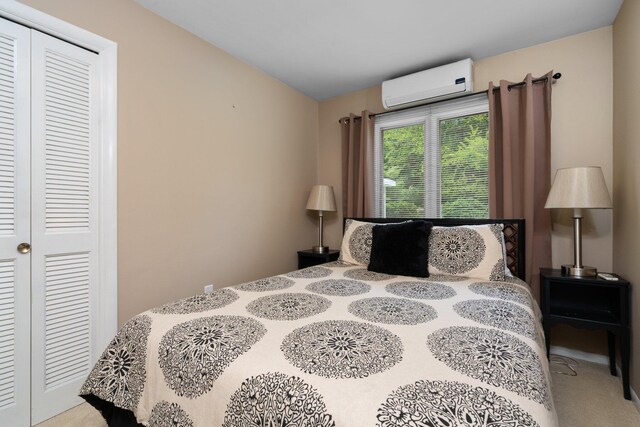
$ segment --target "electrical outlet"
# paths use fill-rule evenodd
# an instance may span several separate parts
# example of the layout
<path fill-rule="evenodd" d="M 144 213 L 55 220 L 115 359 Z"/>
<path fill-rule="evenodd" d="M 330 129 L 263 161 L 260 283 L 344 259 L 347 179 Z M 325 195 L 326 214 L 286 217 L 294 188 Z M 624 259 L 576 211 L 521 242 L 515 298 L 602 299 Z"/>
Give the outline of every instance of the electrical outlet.
<path fill-rule="evenodd" d="M 205 294 L 209 294 L 213 292 L 214 288 L 214 286 L 213 284 L 209 284 L 204 287 L 204 292 Z"/>

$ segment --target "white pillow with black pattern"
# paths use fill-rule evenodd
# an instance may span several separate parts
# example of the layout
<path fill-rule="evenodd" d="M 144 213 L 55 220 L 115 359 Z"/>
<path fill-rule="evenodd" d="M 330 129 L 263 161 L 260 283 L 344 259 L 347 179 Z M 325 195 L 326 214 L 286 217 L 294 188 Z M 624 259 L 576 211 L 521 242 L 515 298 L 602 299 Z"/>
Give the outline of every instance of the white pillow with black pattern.
<path fill-rule="evenodd" d="M 345 229 L 343 237 L 339 259 L 341 261 L 359 265 L 368 266 L 370 259 L 372 240 L 372 232 L 374 223 L 365 222 L 347 219 L 345 225 Z"/>
<path fill-rule="evenodd" d="M 433 227 L 429 239 L 429 262 L 428 266 L 429 274 L 445 274 L 475 278 L 494 281 L 505 281 L 505 267 L 503 243 L 503 224 L 488 224 L 486 225 L 473 225 L 450 227 L 443 227 L 437 226 Z"/>

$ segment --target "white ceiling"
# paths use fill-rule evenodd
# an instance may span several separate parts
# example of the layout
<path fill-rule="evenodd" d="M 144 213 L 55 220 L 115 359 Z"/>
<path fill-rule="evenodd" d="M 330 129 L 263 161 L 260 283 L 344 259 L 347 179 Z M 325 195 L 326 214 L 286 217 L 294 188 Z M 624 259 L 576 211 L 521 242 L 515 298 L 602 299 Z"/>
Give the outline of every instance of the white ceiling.
<path fill-rule="evenodd" d="M 316 100 L 322 100 L 376 85 L 385 80 L 469 57 L 476 60 L 612 24 L 624 0 L 269 0 L 136 0 L 141 5 Z"/>

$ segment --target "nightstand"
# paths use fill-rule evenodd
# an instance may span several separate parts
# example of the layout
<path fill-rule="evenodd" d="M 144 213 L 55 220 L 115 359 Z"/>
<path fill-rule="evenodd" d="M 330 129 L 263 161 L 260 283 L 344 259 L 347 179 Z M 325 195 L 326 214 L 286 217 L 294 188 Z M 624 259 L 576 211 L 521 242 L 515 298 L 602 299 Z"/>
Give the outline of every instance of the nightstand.
<path fill-rule="evenodd" d="M 618 276 L 619 280 L 615 281 L 604 280 L 597 277 L 583 277 L 563 276 L 559 270 L 551 269 L 540 269 L 541 299 L 547 355 L 549 355 L 551 336 L 551 327 L 556 324 L 563 323 L 579 328 L 594 329 L 602 329 L 607 331 L 610 370 L 611 375 L 616 375 L 616 338 L 620 340 L 621 364 L 624 396 L 626 400 L 631 400 L 629 383 L 630 339 L 630 283 Z"/>
<path fill-rule="evenodd" d="M 316 253 L 309 249 L 309 250 L 298 251 L 298 267 L 299 269 L 333 261 L 337 260 L 339 256 L 340 250 L 330 250 L 326 253 Z"/>

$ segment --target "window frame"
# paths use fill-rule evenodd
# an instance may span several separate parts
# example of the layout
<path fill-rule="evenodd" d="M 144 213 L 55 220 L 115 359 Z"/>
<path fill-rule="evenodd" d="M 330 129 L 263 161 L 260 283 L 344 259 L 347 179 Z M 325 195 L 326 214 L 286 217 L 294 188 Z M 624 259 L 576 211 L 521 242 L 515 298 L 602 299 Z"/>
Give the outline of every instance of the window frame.
<path fill-rule="evenodd" d="M 425 176 L 424 216 L 428 218 L 441 218 L 441 190 L 440 155 L 440 121 L 453 118 L 489 112 L 489 105 L 487 93 L 480 93 L 460 98 L 448 100 L 399 111 L 384 113 L 376 116 L 374 131 L 374 211 L 376 217 L 386 218 L 386 199 L 384 183 L 383 132 L 387 130 L 415 125 L 424 125 L 424 154 Z"/>

